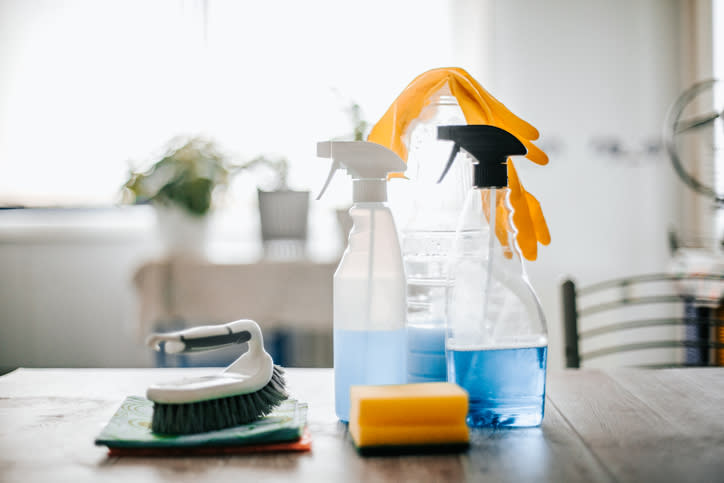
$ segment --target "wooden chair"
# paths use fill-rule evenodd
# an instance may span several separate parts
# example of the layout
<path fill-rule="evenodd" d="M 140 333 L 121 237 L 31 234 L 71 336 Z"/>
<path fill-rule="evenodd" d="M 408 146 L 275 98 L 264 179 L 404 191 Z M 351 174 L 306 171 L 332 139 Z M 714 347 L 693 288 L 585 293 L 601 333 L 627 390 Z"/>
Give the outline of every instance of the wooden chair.
<path fill-rule="evenodd" d="M 569 279 L 562 283 L 562 293 L 566 366 L 570 368 L 579 368 L 582 362 L 612 354 L 653 349 L 680 348 L 684 350 L 684 360 L 661 364 L 633 364 L 638 366 L 659 367 L 724 365 L 724 313 L 721 296 L 724 279 L 724 274 L 682 275 L 660 274 L 649 274 L 606 281 L 579 288 Z M 634 329 L 683 325 L 683 336 L 674 340 L 643 340 L 618 343 L 585 352 L 581 351 L 581 341 Z M 682 316 L 622 317 L 617 313 L 626 311 L 628 307 L 661 305 L 675 303 L 685 308 L 674 311 Z M 657 289 L 654 294 L 638 295 L 635 289 L 645 285 L 650 286 L 666 284 L 666 290 Z M 605 322 L 591 328 L 584 321 L 597 313 L 597 318 L 605 317 Z M 702 290 L 692 290 L 692 285 L 708 283 L 711 294 L 705 297 L 701 295 Z M 610 297 L 591 302 L 591 299 L 601 299 L 602 292 L 607 292 Z M 686 293 L 699 293 L 697 298 Z"/>

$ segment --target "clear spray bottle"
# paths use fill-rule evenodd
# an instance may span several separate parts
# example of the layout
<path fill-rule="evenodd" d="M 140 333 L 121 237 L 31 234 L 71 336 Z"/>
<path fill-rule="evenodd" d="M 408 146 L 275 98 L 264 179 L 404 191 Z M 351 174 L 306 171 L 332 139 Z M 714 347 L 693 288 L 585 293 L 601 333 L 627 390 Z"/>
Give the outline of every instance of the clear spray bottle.
<path fill-rule="evenodd" d="M 349 420 L 350 385 L 404 384 L 406 380 L 405 295 L 405 278 L 399 241 L 393 217 L 387 205 L 387 174 L 404 170 L 405 165 L 398 155 L 375 142 L 353 142 L 322 142 L 317 145 L 317 156 L 334 159 L 329 175 L 317 199 L 321 198 L 337 169 L 346 169 L 353 179 L 353 205 L 350 210 L 353 226 L 348 239 L 348 244 L 333 278 L 333 330 L 336 414 L 341 421 Z"/>
<path fill-rule="evenodd" d="M 526 147 L 514 136 L 501 128 L 485 125 L 438 127 L 438 137 L 454 141 L 455 145 L 441 179 L 445 176 L 461 147 L 473 158 L 473 184 L 459 219 L 449 270 L 450 285 L 446 297 L 446 349 L 448 380 L 457 383 L 469 392 L 468 425 L 474 427 L 522 427 L 539 425 L 543 419 L 548 338 L 545 319 L 539 300 L 528 279 L 519 249 L 515 240 L 516 231 L 513 221 L 513 209 L 509 199 L 506 160 L 508 156 L 526 154 Z"/>
<path fill-rule="evenodd" d="M 407 285 L 408 382 L 437 382 L 446 380 L 444 312 L 445 308 L 445 289 L 447 282 L 447 265 L 455 235 L 455 222 L 465 200 L 465 194 L 471 183 L 469 161 L 455 163 L 444 182 L 437 183 L 445 158 L 451 146 L 449 142 L 437 138 L 438 125 L 465 124 L 465 118 L 456 98 L 451 95 L 448 87 L 444 86 L 421 112 L 417 119 L 411 123 L 407 134 L 408 156 L 406 175 L 409 179 L 413 202 L 409 217 L 401 230 L 403 259 L 405 266 Z"/>

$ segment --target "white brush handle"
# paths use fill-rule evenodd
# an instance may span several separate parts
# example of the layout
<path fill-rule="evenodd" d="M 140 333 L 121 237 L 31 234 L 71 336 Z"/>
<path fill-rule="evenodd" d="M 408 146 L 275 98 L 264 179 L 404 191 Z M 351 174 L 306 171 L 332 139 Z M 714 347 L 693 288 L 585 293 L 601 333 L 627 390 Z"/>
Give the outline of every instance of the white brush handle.
<path fill-rule="evenodd" d="M 248 320 L 238 320 L 227 324 L 195 327 L 175 332 L 150 334 L 145 343 L 157 351 L 161 351 L 161 342 L 165 343 L 163 348 L 166 353 L 181 353 L 196 352 L 216 349 L 235 344 L 240 344 L 251 340 L 253 336 L 252 332 L 258 332 L 261 338 L 260 331 L 254 321 Z"/>
<path fill-rule="evenodd" d="M 249 341 L 248 350 L 222 372 L 212 375 L 153 385 L 147 389 L 147 398 L 158 403 L 179 404 L 245 394 L 258 391 L 269 383 L 273 375 L 274 366 L 272 358 L 263 348 L 263 336 L 257 323 L 251 320 L 239 320 L 222 325 L 197 327 L 178 332 L 163 334 L 153 334 L 147 340 L 147 344 L 159 351 L 160 342 L 165 342 L 165 351 L 174 353 L 193 351 L 193 347 L 211 348 L 208 344 L 226 341 L 224 345 L 240 341 L 244 342 Z"/>

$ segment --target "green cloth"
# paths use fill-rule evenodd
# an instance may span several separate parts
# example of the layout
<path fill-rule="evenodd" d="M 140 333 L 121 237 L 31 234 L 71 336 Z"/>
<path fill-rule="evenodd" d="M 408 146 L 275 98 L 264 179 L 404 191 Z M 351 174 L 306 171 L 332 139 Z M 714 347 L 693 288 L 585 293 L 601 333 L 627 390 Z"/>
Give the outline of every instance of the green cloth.
<path fill-rule="evenodd" d="M 130 396 L 124 402 L 95 440 L 95 444 L 119 448 L 175 448 L 209 446 L 238 446 L 265 443 L 293 441 L 301 437 L 306 425 L 308 405 L 294 400 L 286 400 L 269 415 L 252 423 L 210 432 L 187 435 L 159 435 L 150 431 L 153 409 L 153 402 L 142 397 Z"/>

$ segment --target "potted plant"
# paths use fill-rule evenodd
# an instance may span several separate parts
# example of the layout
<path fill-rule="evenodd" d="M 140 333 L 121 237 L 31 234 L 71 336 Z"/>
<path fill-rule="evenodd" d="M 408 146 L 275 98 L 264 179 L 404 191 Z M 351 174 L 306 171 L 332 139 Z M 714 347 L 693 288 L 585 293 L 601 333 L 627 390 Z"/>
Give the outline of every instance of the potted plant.
<path fill-rule="evenodd" d="M 171 140 L 165 153 L 146 171 L 130 171 L 128 179 L 123 187 L 123 201 L 136 204 L 151 203 L 155 208 L 162 241 L 170 255 L 202 255 L 204 250 L 209 214 L 214 194 L 226 187 L 232 172 L 226 156 L 221 153 L 213 142 L 199 137 L 177 138 Z"/>

